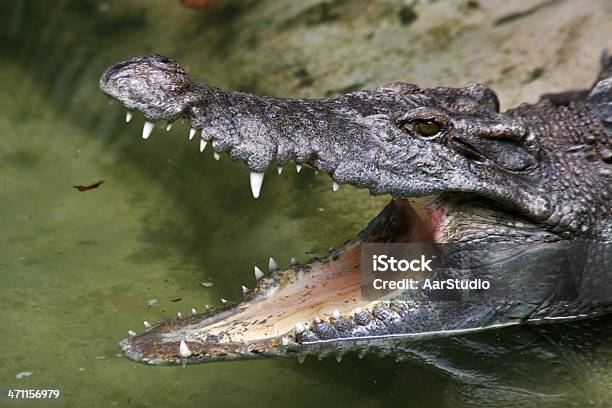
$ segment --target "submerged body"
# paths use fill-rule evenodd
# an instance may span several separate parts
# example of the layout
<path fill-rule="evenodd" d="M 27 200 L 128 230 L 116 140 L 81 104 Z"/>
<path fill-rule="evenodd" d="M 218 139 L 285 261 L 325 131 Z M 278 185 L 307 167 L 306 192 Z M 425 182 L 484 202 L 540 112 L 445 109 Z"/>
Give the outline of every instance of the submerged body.
<path fill-rule="evenodd" d="M 149 138 L 155 121 L 187 119 L 192 126 L 191 138 L 200 132 L 202 151 L 210 141 L 216 153 L 224 152 L 249 166 L 251 187 L 255 199 L 261 194 L 265 169 L 274 164 L 281 167 L 291 160 L 331 174 L 334 190 L 344 183 L 367 189 L 373 194 L 390 194 L 393 200 L 358 236 L 326 258 L 280 270 L 274 261 L 267 276 L 256 269 L 257 286 L 245 294 L 245 301 L 203 314 L 161 322 L 121 343 L 128 357 L 152 364 L 174 364 L 275 355 L 337 352 L 344 350 L 368 350 L 401 338 L 447 335 L 523 323 L 584 318 L 604 314 L 612 310 L 610 245 L 612 238 L 610 203 L 612 172 L 612 60 L 604 55 L 603 71 L 591 90 L 549 95 L 536 104 L 501 112 L 495 92 L 477 83 L 460 89 L 448 88 L 421 89 L 414 85 L 398 83 L 324 100 L 303 100 L 262 97 L 217 89 L 190 78 L 176 62 L 157 55 L 131 59 L 107 69 L 99 84 L 105 93 L 146 116 L 143 138 Z M 474 278 L 502 272 L 498 279 L 511 282 L 518 295 L 530 292 L 527 301 L 476 302 L 400 290 L 387 300 L 367 301 L 361 300 L 361 244 L 391 242 L 453 245 L 445 262 L 452 275 L 470 251 L 482 251 Z M 531 285 L 536 276 L 546 284 Z M 509 253 L 498 257 L 500 245 Z"/>

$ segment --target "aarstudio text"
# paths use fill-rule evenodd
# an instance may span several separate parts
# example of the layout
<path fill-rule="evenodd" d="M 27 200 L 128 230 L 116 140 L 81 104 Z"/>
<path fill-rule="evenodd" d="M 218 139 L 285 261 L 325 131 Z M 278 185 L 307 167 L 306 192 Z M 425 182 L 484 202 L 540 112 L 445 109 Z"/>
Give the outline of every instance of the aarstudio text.
<path fill-rule="evenodd" d="M 415 290 L 419 289 L 424 290 L 486 290 L 490 288 L 490 283 L 488 280 L 478 279 L 447 279 L 443 280 L 425 279 L 421 281 L 407 278 L 399 280 L 386 280 L 379 278 L 373 280 L 372 284 L 374 289 L 379 290 Z"/>

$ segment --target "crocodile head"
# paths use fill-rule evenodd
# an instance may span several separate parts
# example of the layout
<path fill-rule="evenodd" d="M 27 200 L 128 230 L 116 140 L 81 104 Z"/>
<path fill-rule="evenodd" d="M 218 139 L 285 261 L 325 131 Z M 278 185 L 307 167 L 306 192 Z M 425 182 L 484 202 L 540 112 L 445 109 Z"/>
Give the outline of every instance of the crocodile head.
<path fill-rule="evenodd" d="M 412 337 L 515 323 L 531 319 L 584 316 L 604 311 L 602 305 L 583 311 L 577 306 L 551 304 L 559 285 L 544 285 L 530 304 L 508 302 L 500 306 L 416 298 L 403 291 L 382 301 L 361 300 L 360 247 L 364 242 L 418 242 L 455 244 L 522 243 L 556 244 L 573 240 L 609 240 L 609 134 L 599 110 L 610 92 L 608 87 L 586 99 L 561 106 L 545 101 L 501 113 L 495 92 L 478 83 L 461 88 L 423 88 L 399 82 L 368 91 L 353 92 L 333 99 L 311 100 L 264 97 L 238 92 L 227 92 L 191 79 L 175 61 L 156 55 L 134 58 L 111 67 L 101 76 L 100 89 L 129 109 L 141 112 L 146 119 L 143 137 L 148 138 L 156 121 L 189 120 L 192 136 L 200 132 L 202 151 L 209 141 L 217 153 L 226 152 L 249 167 L 253 197 L 259 197 L 266 168 L 295 161 L 331 175 L 334 190 L 344 183 L 369 190 L 372 195 L 390 194 L 392 202 L 355 238 L 325 258 L 303 265 L 294 263 L 284 270 L 271 261 L 269 275 L 256 270 L 257 284 L 241 302 L 185 318 L 164 321 L 120 343 L 129 358 L 153 364 L 182 364 L 195 362 L 370 347 L 378 339 Z M 516 282 L 529 278 L 534 269 L 556 257 L 547 244 L 545 250 L 531 252 L 528 261 L 511 262 L 504 272 Z M 487 264 L 504 263 L 491 254 L 480 258 L 481 271 L 499 270 Z M 581 175 L 589 174 L 588 183 Z"/>

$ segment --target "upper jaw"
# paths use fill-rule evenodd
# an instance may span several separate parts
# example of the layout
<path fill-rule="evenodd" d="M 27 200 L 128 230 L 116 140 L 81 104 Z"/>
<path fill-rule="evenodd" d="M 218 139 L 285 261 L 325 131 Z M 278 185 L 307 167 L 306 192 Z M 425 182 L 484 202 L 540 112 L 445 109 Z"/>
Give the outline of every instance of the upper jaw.
<path fill-rule="evenodd" d="M 213 126 L 194 115 L 193 108 L 176 113 L 160 112 L 149 108 L 145 109 L 139 104 L 121 102 L 129 109 L 128 116 L 131 121 L 132 110 L 143 112 L 146 120 L 142 132 L 143 139 L 149 139 L 158 121 L 162 118 L 169 122 L 166 128 L 169 129 L 172 122 L 181 118 L 188 120 L 191 128 L 189 134 L 189 139 L 200 138 L 200 151 L 204 151 L 207 145 L 211 145 L 216 155 L 226 151 L 233 160 L 244 162 L 251 169 L 251 187 L 255 198 L 259 198 L 263 174 L 271 165 L 275 165 L 280 169 L 294 158 L 299 170 L 302 166 L 307 165 L 314 169 L 329 174 L 333 180 L 332 186 L 334 191 L 338 190 L 341 184 L 350 184 L 359 188 L 366 188 L 374 195 L 380 195 L 392 192 L 393 185 L 381 183 L 381 170 L 373 162 L 369 162 L 363 158 L 352 160 L 343 160 L 336 154 L 329 151 L 320 151 L 310 150 L 299 157 L 295 157 L 295 153 L 282 154 L 281 150 L 282 146 L 275 141 L 264 139 L 260 141 L 249 141 L 238 143 L 217 127 Z M 424 191 L 421 195 L 427 195 Z"/>
<path fill-rule="evenodd" d="M 335 192 L 343 184 L 349 184 L 359 188 L 367 188 L 372 195 L 390 194 L 395 198 L 428 196 L 439 192 L 439 186 L 422 182 L 412 182 L 409 174 L 405 179 L 393 168 L 396 164 L 391 162 L 396 153 L 378 140 L 376 133 L 398 132 L 381 123 L 378 117 L 376 127 L 368 128 L 363 141 L 365 145 L 348 152 L 346 146 L 342 146 L 334 139 L 324 145 L 317 140 L 310 141 L 301 147 L 289 146 L 287 140 L 275 140 L 267 136 L 270 130 L 255 123 L 242 130 L 260 136 L 240 140 L 233 136 L 234 132 L 227 130 L 215 123 L 210 113 L 203 113 L 196 100 L 190 101 L 186 110 L 173 112 L 161 111 L 135 102 L 125 101 L 123 95 L 119 95 L 114 91 L 108 91 L 110 96 L 122 102 L 129 110 L 128 114 L 131 120 L 133 110 L 142 112 L 146 119 L 141 137 L 148 139 L 159 120 L 166 120 L 170 123 L 183 117 L 190 125 L 189 138 L 199 138 L 201 152 L 209 143 L 217 154 L 227 152 L 232 159 L 245 163 L 251 170 L 251 185 L 254 197 L 258 199 L 264 172 L 273 164 L 281 168 L 291 160 L 295 160 L 298 168 L 308 165 L 316 170 L 329 174 L 333 181 L 332 186 Z M 353 142 L 347 141 L 348 146 L 357 146 Z M 325 134 L 316 136 L 324 140 Z M 170 101 L 167 106 L 177 105 Z M 367 125 L 366 121 L 361 120 L 362 125 Z M 207 88 L 202 88 L 202 92 L 206 92 Z M 348 153 L 347 157 L 341 156 Z"/>

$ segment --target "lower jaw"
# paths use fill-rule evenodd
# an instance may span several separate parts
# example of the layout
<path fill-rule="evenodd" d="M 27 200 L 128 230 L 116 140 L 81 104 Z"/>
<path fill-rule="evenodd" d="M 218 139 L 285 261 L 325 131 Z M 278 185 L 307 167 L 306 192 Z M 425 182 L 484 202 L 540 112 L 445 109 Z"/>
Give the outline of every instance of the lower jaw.
<path fill-rule="evenodd" d="M 301 327 L 322 324 L 321 329 L 329 328 L 325 325 L 344 323 L 355 325 L 358 318 L 357 313 L 368 312 L 361 317 L 374 316 L 379 302 L 369 302 L 361 300 L 361 244 L 365 242 L 387 243 L 396 242 L 434 242 L 440 219 L 440 211 L 436 212 L 429 207 L 423 207 L 422 203 L 430 204 L 432 200 L 418 200 L 397 199 L 384 208 L 357 237 L 325 258 L 305 265 L 296 265 L 270 274 L 259 281 L 257 287 L 247 294 L 245 301 L 203 314 L 178 319 L 162 321 L 141 334 L 122 341 L 120 346 L 129 358 L 150 364 L 172 364 L 195 363 L 210 360 L 233 359 L 282 354 L 281 350 L 296 349 L 309 340 L 306 334 L 312 332 Z M 185 342 L 182 356 L 180 348 L 181 341 Z"/>

